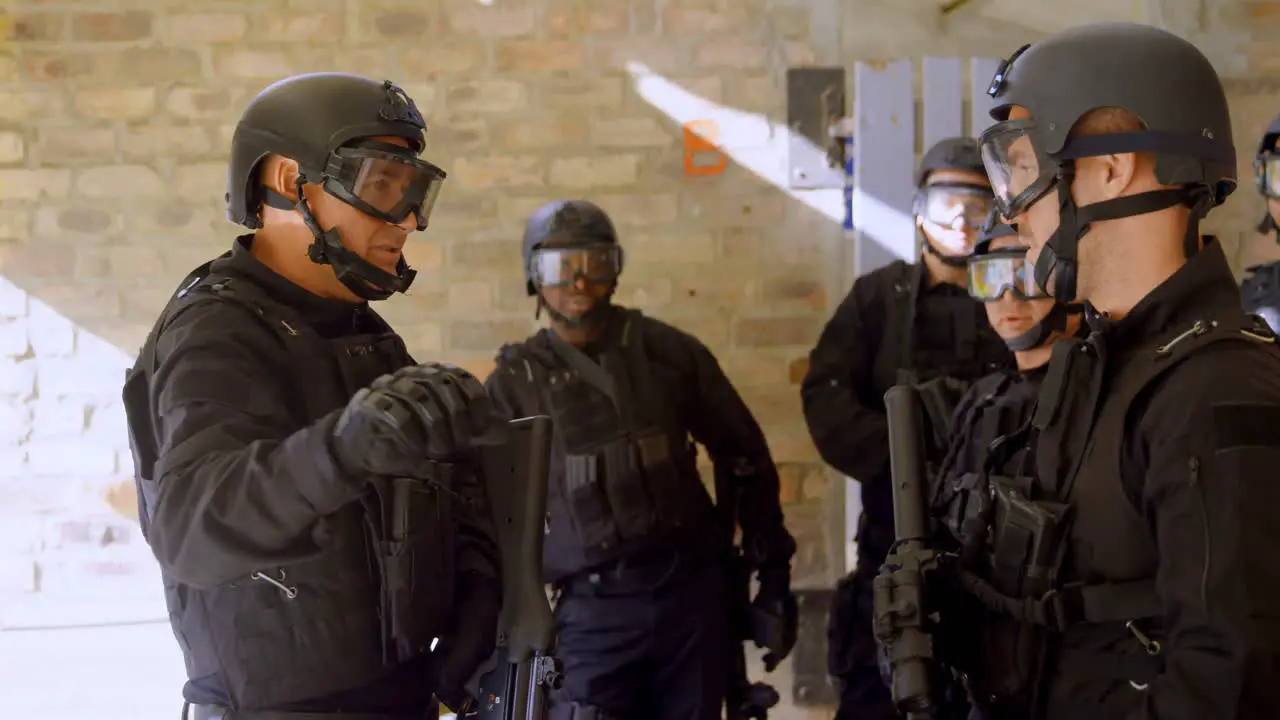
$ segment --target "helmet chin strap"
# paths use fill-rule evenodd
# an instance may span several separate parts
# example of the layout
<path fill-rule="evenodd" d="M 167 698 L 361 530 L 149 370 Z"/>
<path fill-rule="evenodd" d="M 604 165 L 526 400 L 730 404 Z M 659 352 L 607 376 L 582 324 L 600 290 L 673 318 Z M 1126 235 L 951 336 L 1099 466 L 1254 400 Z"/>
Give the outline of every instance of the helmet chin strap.
<path fill-rule="evenodd" d="M 938 251 L 926 237 L 924 243 L 926 251 L 932 255 L 945 265 L 955 268 L 962 268 L 966 266 L 969 259 L 969 255 L 958 256 L 946 255 Z"/>
<path fill-rule="evenodd" d="M 1011 352 L 1023 352 L 1044 346 L 1052 337 L 1056 333 L 1065 332 L 1067 325 L 1067 321 L 1070 315 L 1082 312 L 1083 306 L 1076 304 L 1055 303 L 1047 315 L 1026 332 L 1003 341 Z"/>
<path fill-rule="evenodd" d="M 267 204 L 277 209 L 298 211 L 314 239 L 307 251 L 308 258 L 318 264 L 332 266 L 339 281 L 355 295 L 365 301 L 385 300 L 397 292 L 405 292 L 411 285 L 416 277 L 417 272 L 409 267 L 403 256 L 397 261 L 397 274 L 389 273 L 373 265 L 346 247 L 337 228 L 322 231 L 303 193 L 304 179 L 300 176 L 297 183 L 297 202 L 292 201 L 268 188 L 264 190 Z"/>
<path fill-rule="evenodd" d="M 1059 225 L 1043 248 L 1034 266 L 1035 280 L 1041 289 L 1048 291 L 1049 279 L 1053 279 L 1053 297 L 1061 303 L 1070 303 L 1076 300 L 1079 244 L 1094 222 L 1144 215 L 1181 204 L 1191 208 L 1191 215 L 1184 241 L 1184 254 L 1189 258 L 1199 250 L 1199 222 L 1209 208 L 1212 199 L 1209 189 L 1200 187 L 1164 189 L 1116 198 L 1082 207 L 1076 205 L 1071 195 L 1071 187 L 1074 176 L 1074 165 L 1069 161 L 1062 164 L 1050 188 L 1056 187 L 1059 203 Z"/>

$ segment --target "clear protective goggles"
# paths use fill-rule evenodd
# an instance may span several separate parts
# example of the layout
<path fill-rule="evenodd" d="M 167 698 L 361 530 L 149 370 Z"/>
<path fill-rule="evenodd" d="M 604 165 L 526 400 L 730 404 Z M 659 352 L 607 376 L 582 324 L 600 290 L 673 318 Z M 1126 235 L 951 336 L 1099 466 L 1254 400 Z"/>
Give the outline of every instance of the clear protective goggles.
<path fill-rule="evenodd" d="M 1254 168 L 1258 190 L 1266 198 L 1280 198 L 1280 152 L 1270 151 L 1261 154 L 1254 160 Z"/>
<path fill-rule="evenodd" d="M 426 228 L 446 175 L 438 166 L 419 158 L 406 148 L 386 143 L 366 142 L 355 146 L 339 148 L 331 154 L 324 173 L 324 187 L 327 192 L 369 215 L 393 224 L 401 224 L 412 212 L 415 216 L 418 231 Z"/>
<path fill-rule="evenodd" d="M 928 221 L 944 228 L 973 230 L 983 226 L 989 214 L 992 200 L 992 190 L 986 186 L 962 183 L 942 182 L 921 187 L 917 197 L 916 214 Z"/>
<path fill-rule="evenodd" d="M 996 124 L 985 130 L 979 139 L 982 159 L 993 190 L 996 209 L 1007 219 L 1012 220 L 1041 198 L 1054 184 L 1060 165 L 1037 146 L 1030 131 L 1035 127 L 1033 119 L 1017 119 Z"/>
<path fill-rule="evenodd" d="M 1026 262 L 1026 247 L 1013 247 L 993 250 L 987 254 L 972 256 L 968 261 L 967 285 L 970 296 L 985 303 L 997 300 L 1006 292 L 1010 292 L 1020 300 L 1032 300 L 1050 297 L 1036 284 L 1033 265 Z"/>
<path fill-rule="evenodd" d="M 591 284 L 610 285 L 616 281 L 621 271 L 622 255 L 620 246 L 613 244 L 599 244 L 583 247 L 559 248 L 541 248 L 534 251 L 530 259 L 530 275 L 535 287 L 570 287 L 580 278 Z"/>

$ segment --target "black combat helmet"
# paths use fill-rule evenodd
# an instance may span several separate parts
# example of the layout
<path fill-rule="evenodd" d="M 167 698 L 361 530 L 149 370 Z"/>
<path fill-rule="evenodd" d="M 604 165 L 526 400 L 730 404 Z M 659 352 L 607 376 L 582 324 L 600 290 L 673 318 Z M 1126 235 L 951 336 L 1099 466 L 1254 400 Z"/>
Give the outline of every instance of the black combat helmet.
<path fill-rule="evenodd" d="M 396 275 L 380 270 L 344 246 L 337 230 L 320 228 L 301 191 L 302 184 L 321 184 L 327 192 L 368 215 L 396 225 L 414 213 L 419 231 L 426 227 L 446 172 L 417 157 L 425 148 L 425 121 L 412 100 L 395 84 L 344 73 L 314 73 L 290 77 L 270 85 L 250 102 L 234 130 L 226 196 L 229 220 L 254 230 L 261 227 L 260 210 L 263 203 L 282 210 L 299 210 L 316 239 L 307 253 L 314 262 L 332 265 L 339 279 L 358 296 L 373 301 L 407 290 L 416 274 L 401 257 Z M 262 186 L 258 179 L 260 162 L 271 153 L 297 161 L 300 173 L 296 203 Z M 409 147 L 374 139 L 390 137 L 404 140 Z"/>
<path fill-rule="evenodd" d="M 953 170 L 970 172 L 980 175 L 986 175 L 977 139 L 967 137 L 956 137 L 940 140 L 926 151 L 915 173 L 915 187 L 920 188 L 924 187 L 931 173 L 938 170 Z"/>
<path fill-rule="evenodd" d="M 1208 59 L 1192 44 L 1162 29 L 1134 23 L 1106 22 L 1077 27 L 1020 49 L 1000 64 L 987 92 L 995 100 L 991 115 L 997 122 L 980 137 L 983 159 L 1001 213 L 1012 220 L 1056 187 L 1061 216 L 1060 224 L 1036 263 L 1036 279 L 1045 288 L 1052 273 L 1055 296 L 1066 301 L 1075 300 L 1077 247 L 1092 222 L 1144 214 L 1181 204 L 1191 208 L 1193 216 L 1185 242 L 1188 255 L 1199 247 L 1199 219 L 1236 189 L 1237 171 L 1229 111 L 1221 81 Z M 1074 204 L 1070 192 L 1076 158 L 1137 152 L 1153 154 L 1157 181 L 1175 188 L 1119 198 L 1081 208 Z M 1136 116 L 1145 127 L 1135 132 L 1083 136 L 1071 134 L 1080 119 L 1096 109 L 1119 108 Z M 1026 108 L 1030 119 L 1008 119 L 1014 106 Z"/>
<path fill-rule="evenodd" d="M 926 151 L 915 173 L 916 190 L 913 201 L 913 213 L 920 222 L 926 220 L 944 229 L 957 229 L 958 224 L 967 232 L 980 227 L 990 208 L 992 194 L 988 184 L 951 180 L 929 183 L 930 176 L 935 172 L 943 170 L 963 171 L 985 177 L 985 172 L 977 139 L 965 137 L 954 137 L 939 141 Z M 923 248 L 946 264 L 955 267 L 964 267 L 968 255 L 945 255 L 930 242 L 925 241 Z"/>
<path fill-rule="evenodd" d="M 578 318 L 567 318 L 551 308 L 546 308 L 555 320 L 569 324 L 581 324 L 594 318 L 609 305 L 617 279 L 623 269 L 624 255 L 611 219 L 599 206 L 584 200 L 557 200 L 540 207 L 528 218 L 522 241 L 522 255 L 527 293 L 531 296 L 538 294 L 538 288 L 572 285 L 580 276 L 591 282 L 609 285 L 609 292 L 589 312 Z M 539 295 L 539 311 L 546 305 Z"/>

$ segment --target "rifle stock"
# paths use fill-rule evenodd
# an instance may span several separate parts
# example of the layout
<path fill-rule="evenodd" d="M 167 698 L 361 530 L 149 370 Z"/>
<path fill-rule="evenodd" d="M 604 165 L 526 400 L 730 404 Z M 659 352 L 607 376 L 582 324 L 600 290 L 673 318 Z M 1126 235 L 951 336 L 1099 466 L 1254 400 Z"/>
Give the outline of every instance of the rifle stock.
<path fill-rule="evenodd" d="M 894 706 L 909 720 L 933 717 L 937 711 L 932 685 L 933 659 L 932 639 L 927 627 L 924 586 L 925 574 L 936 565 L 936 556 L 927 544 L 928 526 L 924 497 L 927 480 L 923 439 L 922 403 L 917 389 L 909 385 L 895 385 L 884 395 L 889 434 L 893 510 L 896 542 L 874 580 L 874 607 L 873 622 L 876 639 L 886 651 L 891 674 L 891 693 Z"/>
<path fill-rule="evenodd" d="M 482 449 L 482 471 L 493 514 L 501 558 L 503 597 L 495 652 L 466 686 L 475 706 L 458 715 L 476 715 L 483 720 L 540 720 L 546 716 L 549 692 L 559 687 L 562 669 L 552 654 L 554 647 L 554 620 L 542 580 L 542 561 L 551 442 L 551 419 L 545 415 L 513 420 L 506 444 Z"/>
<path fill-rule="evenodd" d="M 728 562 L 728 579 L 730 610 L 729 676 L 725 701 L 725 720 L 767 720 L 768 711 L 780 701 L 780 696 L 776 689 L 765 683 L 751 683 L 746 668 L 745 643 L 750 637 L 750 622 L 749 618 L 751 571 L 740 548 L 732 547 Z M 732 545 L 736 536 L 739 488 L 732 473 L 718 469 L 715 477 L 717 513 Z"/>

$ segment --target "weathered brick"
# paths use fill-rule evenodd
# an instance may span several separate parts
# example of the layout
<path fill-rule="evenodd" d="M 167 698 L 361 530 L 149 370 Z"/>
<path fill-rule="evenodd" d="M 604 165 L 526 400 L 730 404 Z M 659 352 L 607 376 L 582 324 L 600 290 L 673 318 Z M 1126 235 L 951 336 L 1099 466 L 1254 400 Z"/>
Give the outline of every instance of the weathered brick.
<path fill-rule="evenodd" d="M 392 64 L 387 47 L 347 48 L 316 47 L 310 44 L 299 44 L 288 47 L 289 67 L 296 68 L 298 72 L 342 72 L 382 79 L 391 75 Z"/>
<path fill-rule="evenodd" d="M 194 78 L 201 78 L 204 74 L 200 53 L 196 49 L 154 46 L 124 49 L 115 59 L 115 76 L 129 78 L 135 85 L 159 85 L 174 82 L 189 82 Z"/>
<path fill-rule="evenodd" d="M 36 369 L 39 363 L 33 358 L 25 358 L 18 361 L 9 361 L 0 366 L 4 369 L 0 374 L 0 396 L 8 396 L 24 400 L 31 397 L 35 389 Z"/>
<path fill-rule="evenodd" d="M 8 362 L 8 358 L 25 356 L 29 350 L 28 332 L 29 322 L 24 318 L 13 318 L 11 319 L 0 319 L 0 363 Z M 4 430 L 0 427 L 0 433 Z"/>
<path fill-rule="evenodd" d="M 227 165 L 223 162 L 214 162 L 180 166 L 175 168 L 173 185 L 178 195 L 185 197 L 218 197 L 226 192 L 227 182 Z"/>
<path fill-rule="evenodd" d="M 698 264 L 686 263 L 669 267 L 667 274 L 671 277 L 673 297 L 686 302 L 696 303 L 699 308 L 708 311 L 736 311 L 748 304 L 753 284 L 743 281 L 741 274 L 727 271 L 724 262 Z"/>
<path fill-rule="evenodd" d="M 694 51 L 694 62 L 698 67 L 709 68 L 749 70 L 766 68 L 770 55 L 767 47 L 763 47 L 759 42 L 735 39 L 717 39 L 701 42 Z"/>
<path fill-rule="evenodd" d="M 23 66 L 19 61 L 17 57 L 12 51 L 8 52 L 0 51 L 0 82 L 13 82 L 19 79 L 20 74 L 20 70 Z"/>
<path fill-rule="evenodd" d="M 636 155 L 614 154 L 601 156 L 560 158 L 552 160 L 549 175 L 550 184 L 557 187 L 577 189 L 615 187 L 629 185 L 637 180 L 639 169 L 639 159 Z"/>
<path fill-rule="evenodd" d="M 438 43 L 417 44 L 403 49 L 400 54 L 399 77 L 406 79 L 428 78 L 445 75 L 475 73 L 488 63 L 488 50 L 483 44 L 476 42 L 454 41 L 445 41 Z"/>
<path fill-rule="evenodd" d="M 502 41 L 498 47 L 498 70 L 510 72 L 548 72 L 581 70 L 584 66 L 586 59 L 585 47 L 579 42 L 565 41 L 521 40 Z"/>
<path fill-rule="evenodd" d="M 152 29 L 152 15 L 146 12 L 130 11 L 118 13 L 89 13 L 77 14 L 72 17 L 71 34 L 73 41 L 94 42 L 126 42 L 140 40 L 150 36 Z"/>
<path fill-rule="evenodd" d="M 116 132 L 110 128 L 83 127 L 82 125 L 68 126 L 45 125 L 38 128 L 36 152 L 42 165 L 52 166 L 69 165 L 78 165 L 107 162 L 114 160 L 116 156 Z"/>
<path fill-rule="evenodd" d="M 68 24 L 66 16 L 53 13 L 22 13 L 20 14 L 7 14 L 0 18 L 0 40 L 11 42 L 49 42 L 63 40 Z"/>
<path fill-rule="evenodd" d="M 525 155 L 513 155 L 470 158 L 459 158 L 454 165 L 449 180 L 464 188 L 473 189 L 504 187 L 521 187 L 538 186 L 545 182 L 546 170 L 541 159 L 535 156 Z"/>
<path fill-rule="evenodd" d="M 673 42 L 661 35 L 643 37 L 633 36 L 612 39 L 608 42 L 592 44 L 592 63 L 619 71 L 625 71 L 634 64 L 642 65 L 651 72 L 668 75 L 687 70 L 690 62 L 690 54 L 683 44 Z"/>
<path fill-rule="evenodd" d="M 234 97 L 232 91 L 226 88 L 213 88 L 189 86 L 180 86 L 172 89 L 165 100 L 165 106 L 168 111 L 180 117 L 196 119 L 223 117 L 230 111 Z"/>
<path fill-rule="evenodd" d="M 194 125 L 150 125 L 124 128 L 120 137 L 119 148 L 125 160 L 169 158 L 186 160 L 207 155 L 213 151 L 212 139 L 209 132 L 203 127 Z"/>
<path fill-rule="evenodd" d="M 373 29 L 378 37 L 387 38 L 420 38 L 426 33 L 429 23 L 427 13 L 421 10 L 402 9 L 393 11 L 379 13 L 373 17 Z"/>
<path fill-rule="evenodd" d="M 534 115 L 524 115 L 502 123 L 495 135 L 497 146 L 510 150 L 520 150 L 570 147 L 580 149 L 587 145 L 588 137 L 587 123 L 583 118 L 570 115 L 541 113 Z"/>
<path fill-rule="evenodd" d="M 71 183 L 71 174 L 69 170 L 51 169 L 0 169 L 0 196 L 8 200 L 29 200 L 65 197 L 69 191 Z"/>
<path fill-rule="evenodd" d="M 82 434 L 86 428 L 88 407 L 83 400 L 74 398 L 43 397 L 37 399 L 32 405 L 34 416 L 33 440 L 52 440 L 74 438 Z"/>
<path fill-rule="evenodd" d="M 531 319 L 492 319 L 483 321 L 463 320 L 450 323 L 448 335 L 448 346 L 451 351 L 495 353 L 501 345 L 526 338 L 533 329 Z"/>
<path fill-rule="evenodd" d="M 34 291 L 39 293 L 39 299 L 54 307 L 74 308 L 74 314 L 78 321 L 86 322 L 111 320 L 100 324 L 104 328 L 110 328 L 119 322 L 122 305 L 121 292 L 116 288 L 109 285 L 91 285 L 70 280 L 74 263 L 74 248 L 70 246 L 51 245 L 55 248 L 66 247 L 69 252 L 64 256 L 56 256 L 57 265 L 62 268 L 61 272 L 50 276 L 46 281 L 42 281 Z M 129 343 L 133 348 L 139 347 L 138 343 Z"/>
<path fill-rule="evenodd" d="M 450 312 L 458 313 L 463 316 L 473 316 L 491 311 L 493 303 L 493 285 L 487 281 L 464 281 L 449 284 L 447 293 Z"/>
<path fill-rule="evenodd" d="M 0 275 L 0 317 L 25 317 L 28 311 L 29 297 L 28 293 L 9 280 Z M 3 253 L 0 251 L 0 262 L 3 258 Z M 1 390 L 0 394 L 4 394 Z"/>
<path fill-rule="evenodd" d="M 26 143 L 22 134 L 10 131 L 0 131 L 0 164 L 13 164 L 22 162 L 26 156 Z"/>
<path fill-rule="evenodd" d="M 615 224 L 622 226 L 631 225 L 648 225 L 675 222 L 679 216 L 679 196 L 673 193 L 647 193 L 635 195 L 621 195 L 615 194 L 594 196 L 597 203 L 608 212 Z"/>
<path fill-rule="evenodd" d="M 72 276 L 78 280 L 103 280 L 111 277 L 112 271 L 110 260 L 110 253 L 106 247 L 98 247 L 84 246 L 79 248 L 76 254 Z"/>
<path fill-rule="evenodd" d="M 716 7 L 692 7 L 682 3 L 672 3 L 663 8 L 662 14 L 663 32 L 672 37 L 698 38 L 700 44 L 704 37 L 717 37 L 724 34 L 744 31 L 750 26 L 753 18 L 743 3 L 731 3 L 726 6 Z M 760 16 L 753 19 L 759 23 Z"/>
<path fill-rule="evenodd" d="M 114 88 L 96 88 L 81 90 L 75 94 L 74 105 L 77 113 L 83 117 L 98 119 L 121 120 L 139 119 L 153 115 L 155 110 L 157 93 L 155 87 L 118 87 Z"/>
<path fill-rule="evenodd" d="M 35 477 L 50 477 L 86 475 L 107 475 L 117 472 L 116 453 L 114 448 L 81 442 L 77 438 L 67 440 L 35 442 L 27 446 L 28 459 L 27 464 L 28 471 Z"/>
<path fill-rule="evenodd" d="M 23 53 L 23 57 L 27 79 L 38 82 L 59 82 L 73 80 L 85 80 L 110 76 L 112 69 L 103 61 L 107 59 L 88 52 L 62 52 L 40 51 Z"/>
<path fill-rule="evenodd" d="M 516 112 L 526 107 L 529 102 L 528 91 L 524 84 L 508 80 L 493 80 L 489 81 L 470 81 L 458 83 L 448 87 L 445 93 L 445 104 L 451 112 L 458 113 L 466 112 L 497 113 Z"/>
<path fill-rule="evenodd" d="M 143 165 L 115 165 L 79 170 L 76 182 L 76 191 L 85 197 L 96 198 L 140 196 L 156 196 L 165 194 L 167 190 L 165 184 L 155 170 Z"/>
<path fill-rule="evenodd" d="M 631 9 L 629 3 L 606 0 L 552 0 L 546 10 L 544 25 L 553 35 L 576 39 L 590 35 L 595 37 L 628 31 Z"/>
<path fill-rule="evenodd" d="M 26 207 L 9 207 L 0 209 L 0 240 L 24 240 L 31 236 L 32 212 Z M 0 316 L 3 316 L 3 300 L 0 299 Z M 4 296 L 5 290 L 0 287 L 0 298 Z"/>
<path fill-rule="evenodd" d="M 408 263 L 420 272 L 432 272 L 437 271 L 444 265 L 444 245 L 443 241 L 431 237 L 431 228 L 424 233 L 413 233 L 402 252 Z"/>
<path fill-rule="evenodd" d="M 238 13 L 214 12 L 171 13 L 161 19 L 158 35 L 170 44 L 211 43 L 222 43 L 239 41 L 245 38 L 249 25 L 247 16 Z M 255 22 L 262 22 L 261 16 L 255 16 Z"/>
<path fill-rule="evenodd" d="M 78 242 L 88 242 L 95 238 L 103 239 L 120 231 L 123 225 L 123 214 L 110 212 L 101 207 L 96 207 L 79 202 L 69 205 L 45 205 L 40 207 L 35 218 L 35 230 L 37 235 L 45 237 L 82 236 L 74 239 Z"/>
<path fill-rule="evenodd" d="M 678 136 L 678 129 L 672 123 L 661 123 L 649 117 L 622 117 L 597 120 L 590 125 L 590 141 L 593 146 L 603 148 L 633 148 L 648 147 L 659 148 L 674 145 Z"/>
<path fill-rule="evenodd" d="M 549 78 L 542 86 L 542 95 L 547 107 L 554 109 L 617 109 L 622 106 L 624 98 L 624 83 L 621 77 L 581 78 L 577 77 Z"/>
<path fill-rule="evenodd" d="M 0 258 L 0 271 L 27 280 L 68 277 L 72 274 L 75 263 L 76 247 L 67 244 L 53 243 L 42 243 L 38 246 L 24 243 L 9 246 Z"/>
<path fill-rule="evenodd" d="M 289 61 L 288 54 L 285 50 L 277 48 L 265 49 L 253 49 L 241 47 L 215 47 L 214 52 L 214 67 L 215 75 L 221 78 L 261 79 L 273 81 L 296 72 Z"/>
<path fill-rule="evenodd" d="M 714 233 L 693 231 L 675 232 L 667 232 L 627 233 L 622 240 L 629 249 L 627 253 L 628 264 L 639 263 L 668 263 L 678 265 L 690 263 L 709 263 L 717 257 L 718 239 Z M 735 281 L 741 286 L 741 278 Z"/>
<path fill-rule="evenodd" d="M 437 142 L 448 148 L 451 153 L 464 153 L 492 148 L 492 139 L 488 124 L 484 118 L 461 116 L 447 119 L 433 128 L 433 142 Z M 511 150 L 510 146 L 504 146 Z"/>
<path fill-rule="evenodd" d="M 790 274 L 765 278 L 761 283 L 760 300 L 764 307 L 783 312 L 794 311 L 805 311 L 820 312 L 826 309 L 828 300 L 822 283 L 819 279 L 820 268 L 805 268 Z"/>
<path fill-rule="evenodd" d="M 164 270 L 161 257 L 154 248 L 143 245 L 108 246 L 110 268 L 115 277 L 132 277 L 137 278 L 158 277 L 164 274 Z"/>
<path fill-rule="evenodd" d="M 722 312 L 708 312 L 691 307 L 687 302 L 674 306 L 662 315 L 663 321 L 697 338 L 715 352 L 728 346 L 730 335 L 730 319 Z"/>
<path fill-rule="evenodd" d="M 19 121 L 59 116 L 62 112 L 63 96 L 59 92 L 52 90 L 45 90 L 32 86 L 28 86 L 20 90 L 0 91 L 0 120 Z"/>
<path fill-rule="evenodd" d="M 508 7 L 501 4 L 487 7 L 477 7 L 470 2 L 451 10 L 448 14 L 448 26 L 456 34 L 495 38 L 507 38 L 533 34 L 536 26 L 535 10 L 532 6 L 516 7 Z"/>
<path fill-rule="evenodd" d="M 739 346 L 752 347 L 810 346 L 815 342 L 821 327 L 821 321 L 812 315 L 806 316 L 745 318 L 737 320 L 734 330 L 734 343 Z"/>
<path fill-rule="evenodd" d="M 730 80 L 727 95 L 732 98 L 735 107 L 745 111 L 769 112 L 782 109 L 785 105 L 785 95 L 778 81 L 767 75 L 738 75 Z"/>
<path fill-rule="evenodd" d="M 251 29 L 251 38 L 271 44 L 286 42 L 297 42 L 318 43 L 332 50 L 344 36 L 346 27 L 345 17 L 336 13 L 312 12 L 303 13 L 293 12 L 270 11 L 263 13 L 255 14 Z"/>
<path fill-rule="evenodd" d="M 397 331 L 404 339 L 409 352 L 422 361 L 439 355 L 444 350 L 443 329 L 439 323 L 423 323 L 419 322 L 411 325 L 398 326 Z"/>

